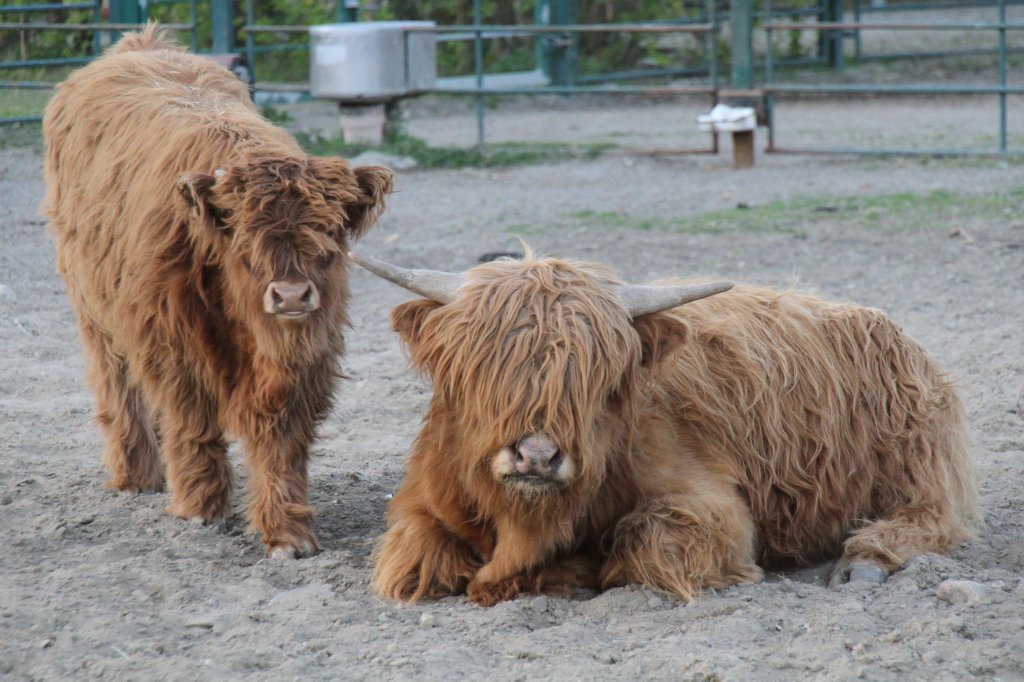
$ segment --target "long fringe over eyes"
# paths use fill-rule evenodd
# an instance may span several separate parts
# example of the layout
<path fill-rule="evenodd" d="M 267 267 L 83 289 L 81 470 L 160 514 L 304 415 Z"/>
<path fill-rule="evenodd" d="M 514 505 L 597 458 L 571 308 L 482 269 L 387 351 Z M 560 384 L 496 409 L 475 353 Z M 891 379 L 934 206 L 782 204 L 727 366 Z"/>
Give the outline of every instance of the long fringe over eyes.
<path fill-rule="evenodd" d="M 423 342 L 412 349 L 414 362 L 422 368 L 430 367 L 436 390 L 448 400 L 472 396 L 472 404 L 458 404 L 466 433 L 477 433 L 490 442 L 480 444 L 485 450 L 505 446 L 528 434 L 543 430 L 562 448 L 578 452 L 594 447 L 589 441 L 594 414 L 611 397 L 627 398 L 632 386 L 621 381 L 635 376 L 641 354 L 639 339 L 617 297 L 615 278 L 604 267 L 549 260 L 540 262 L 528 257 L 524 262 L 501 261 L 474 268 L 459 300 L 436 310 L 424 323 Z M 580 463 L 584 468 L 590 463 L 585 456 Z"/>

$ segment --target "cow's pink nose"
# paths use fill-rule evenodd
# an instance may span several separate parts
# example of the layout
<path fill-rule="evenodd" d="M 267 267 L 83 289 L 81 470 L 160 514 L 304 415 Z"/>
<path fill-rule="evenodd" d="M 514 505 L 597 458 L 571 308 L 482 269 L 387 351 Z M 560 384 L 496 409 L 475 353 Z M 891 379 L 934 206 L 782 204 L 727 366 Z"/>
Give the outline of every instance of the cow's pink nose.
<path fill-rule="evenodd" d="M 538 432 L 521 439 L 515 447 L 515 455 L 514 460 L 517 473 L 525 475 L 551 475 L 557 472 L 562 460 L 562 455 L 557 444 L 544 433 Z"/>
<path fill-rule="evenodd" d="M 284 281 L 272 281 L 266 289 L 264 297 L 264 308 L 267 313 L 287 317 L 301 317 L 317 309 L 320 303 L 318 291 L 314 284 L 308 280 L 300 282 Z"/>

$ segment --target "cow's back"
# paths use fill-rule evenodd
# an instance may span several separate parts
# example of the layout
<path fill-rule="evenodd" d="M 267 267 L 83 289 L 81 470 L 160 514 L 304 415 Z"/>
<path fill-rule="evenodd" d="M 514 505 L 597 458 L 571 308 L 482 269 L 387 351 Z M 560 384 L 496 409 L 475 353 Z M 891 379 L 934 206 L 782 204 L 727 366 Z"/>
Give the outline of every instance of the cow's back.
<path fill-rule="evenodd" d="M 75 307 L 98 323 L 109 310 L 124 315 L 124 306 L 117 301 L 129 272 L 136 278 L 149 267 L 157 245 L 177 241 L 182 250 L 190 245 L 184 231 L 185 208 L 174 185 L 185 172 L 210 173 L 252 153 L 302 156 L 302 151 L 288 134 L 262 119 L 251 103 L 246 86 L 224 68 L 159 39 L 144 41 L 145 36 L 131 35 L 127 48 L 120 43 L 98 60 L 72 74 L 58 89 L 47 108 L 43 124 L 46 147 L 47 196 L 43 208 L 50 217 L 57 240 L 59 268 L 64 275 Z"/>
<path fill-rule="evenodd" d="M 829 303 L 809 295 L 738 286 L 733 291 L 679 308 L 673 313 L 689 328 L 677 361 L 663 368 L 655 393 L 674 414 L 687 450 L 707 456 L 710 468 L 727 468 L 749 505 L 768 559 L 803 559 L 833 553 L 858 520 L 878 515 L 885 496 L 901 492 L 884 490 L 886 479 L 903 480 L 906 467 L 948 466 L 951 492 L 969 516 L 973 501 L 962 405 L 940 368 L 919 345 L 879 311 L 856 306 Z M 908 462 L 907 451 L 923 446 L 919 462 Z"/>

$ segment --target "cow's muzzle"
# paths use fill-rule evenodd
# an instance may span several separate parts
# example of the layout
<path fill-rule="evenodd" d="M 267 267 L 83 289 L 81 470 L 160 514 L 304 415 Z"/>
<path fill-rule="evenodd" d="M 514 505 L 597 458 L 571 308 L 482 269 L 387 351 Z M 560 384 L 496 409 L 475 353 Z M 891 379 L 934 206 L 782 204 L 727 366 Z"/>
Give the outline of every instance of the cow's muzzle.
<path fill-rule="evenodd" d="M 545 432 L 537 432 L 523 438 L 513 445 L 504 448 L 498 453 L 493 469 L 505 483 L 520 487 L 524 486 L 537 487 L 559 487 L 567 485 L 574 475 L 574 467 L 571 460 Z"/>
<path fill-rule="evenodd" d="M 291 281 L 282 280 L 272 282 L 267 286 L 263 299 L 264 311 L 283 319 L 302 319 L 320 307 L 320 297 L 316 286 L 310 280 L 300 281 Z"/>

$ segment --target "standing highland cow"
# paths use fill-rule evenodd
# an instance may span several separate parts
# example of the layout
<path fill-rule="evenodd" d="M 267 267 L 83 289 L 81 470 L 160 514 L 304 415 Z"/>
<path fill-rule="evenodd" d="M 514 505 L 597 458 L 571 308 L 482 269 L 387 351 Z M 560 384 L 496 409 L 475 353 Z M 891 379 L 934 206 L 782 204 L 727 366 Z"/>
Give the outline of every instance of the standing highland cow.
<path fill-rule="evenodd" d="M 45 113 L 47 197 L 44 204 L 57 240 L 57 257 L 87 350 L 113 489 L 160 490 L 164 483 L 163 453 L 171 489 L 171 513 L 212 523 L 230 513 L 232 479 L 225 434 L 244 440 L 251 466 L 249 513 L 272 556 L 294 557 L 318 551 L 306 489 L 308 451 L 317 426 L 329 410 L 339 369 L 348 296 L 346 245 L 373 225 L 392 183 L 389 170 L 374 167 L 352 168 L 341 158 L 308 158 L 290 135 L 258 116 L 244 84 L 228 71 L 203 58 L 185 53 L 151 25 L 141 34 L 127 35 L 101 59 L 78 71 L 59 87 Z"/>
<path fill-rule="evenodd" d="M 430 299 L 403 303 L 392 312 L 393 325 L 409 349 L 413 365 L 432 376 L 434 393 L 424 427 L 413 447 L 406 480 L 389 507 L 388 528 L 376 552 L 375 588 L 384 597 L 412 601 L 467 591 L 471 600 L 487 606 L 525 592 L 566 593 L 580 586 L 600 588 L 641 582 L 689 601 L 703 589 L 761 580 L 763 564 L 802 563 L 839 555 L 832 582 L 883 579 L 920 552 L 947 552 L 968 537 L 975 512 L 975 485 L 962 406 L 947 379 L 924 350 L 877 310 L 825 302 L 808 295 L 739 286 L 679 283 L 658 288 L 623 285 L 603 266 L 528 256 L 524 261 L 499 260 L 458 275 L 401 269 L 353 255 L 355 262 Z"/>

